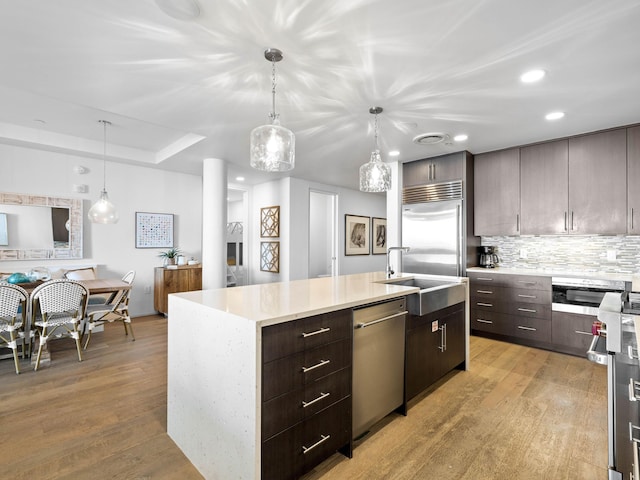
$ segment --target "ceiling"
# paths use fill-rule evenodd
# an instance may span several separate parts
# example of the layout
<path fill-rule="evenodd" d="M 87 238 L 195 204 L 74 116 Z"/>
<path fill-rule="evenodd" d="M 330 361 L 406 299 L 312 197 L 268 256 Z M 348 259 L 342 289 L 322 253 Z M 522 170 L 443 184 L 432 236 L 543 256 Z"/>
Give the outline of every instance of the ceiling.
<path fill-rule="evenodd" d="M 284 60 L 277 64 L 277 108 L 282 123 L 296 134 L 296 167 L 289 175 L 326 184 L 358 189 L 358 167 L 367 161 L 374 142 L 371 106 L 384 107 L 378 123 L 383 160 L 390 160 L 389 150 L 399 150 L 399 161 L 409 161 L 466 149 L 476 153 L 640 122 L 640 3 L 636 0 L 446 0 L 138 0 L 47 0 L 2 1 L 0 20 L 0 142 L 100 158 L 104 150 L 101 119 L 109 120 L 107 157 L 114 161 L 142 164 L 168 170 L 202 174 L 202 158 L 213 157 L 229 161 L 229 182 L 241 174 L 249 185 L 285 175 L 256 172 L 249 167 L 249 132 L 267 121 L 271 105 L 271 65 L 262 54 L 268 46 L 283 50 Z M 469 135 L 466 141 L 417 146 L 411 139 L 426 132 Z M 547 76 L 536 84 L 523 84 L 518 77 L 531 68 L 545 69 Z M 551 123 L 544 115 L 560 109 L 567 116 Z M 195 6 L 196 15 L 188 18 L 181 14 Z M 165 13 L 172 7 L 179 15 Z"/>

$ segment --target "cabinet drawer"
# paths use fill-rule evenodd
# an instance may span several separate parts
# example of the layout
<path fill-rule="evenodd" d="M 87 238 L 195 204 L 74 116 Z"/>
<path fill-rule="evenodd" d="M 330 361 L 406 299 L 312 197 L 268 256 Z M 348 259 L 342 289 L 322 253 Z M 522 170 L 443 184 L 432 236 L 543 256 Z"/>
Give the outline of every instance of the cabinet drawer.
<path fill-rule="evenodd" d="M 516 288 L 508 289 L 507 299 L 513 302 L 539 304 L 546 304 L 551 305 L 551 300 L 552 296 L 551 289 L 547 290 L 540 290 Z"/>
<path fill-rule="evenodd" d="M 519 275 L 509 275 L 510 286 L 521 289 L 546 290 L 551 291 L 551 277 L 545 276 Z"/>
<path fill-rule="evenodd" d="M 493 302 L 508 299 L 510 290 L 509 288 L 495 285 L 479 284 L 480 285 L 474 283 L 470 289 L 470 298 L 474 301 L 478 301 L 482 302 L 485 301 L 490 303 Z"/>
<path fill-rule="evenodd" d="M 266 327 L 262 331 L 262 347 L 263 363 L 311 348 L 338 340 L 351 337 L 353 327 L 351 309 L 346 309 L 302 319 Z"/>
<path fill-rule="evenodd" d="M 503 274 L 488 271 L 486 272 L 469 272 L 468 275 L 470 279 L 471 291 L 480 286 L 491 286 L 515 288 L 542 290 L 551 290 L 551 277 L 532 275 L 525 275 Z"/>
<path fill-rule="evenodd" d="M 511 331 L 513 336 L 520 338 L 536 341 L 551 342 L 551 322 L 548 320 L 543 320 L 535 318 L 519 317 L 512 317 L 511 321 L 513 325 Z"/>
<path fill-rule="evenodd" d="M 507 309 L 505 313 L 516 316 L 536 318 L 547 321 L 551 321 L 551 303 L 545 304 L 536 304 L 515 302 L 507 303 Z"/>
<path fill-rule="evenodd" d="M 471 309 L 470 327 L 471 329 L 503 335 L 510 335 L 511 331 L 510 330 L 511 325 L 503 314 L 489 310 L 481 310 Z"/>
<path fill-rule="evenodd" d="M 564 350 L 570 350 L 582 355 L 586 355 L 586 352 L 589 348 L 593 337 L 591 332 L 592 322 L 598 319 L 595 316 L 581 315 L 563 312 L 552 312 L 552 342 L 560 347 Z"/>
<path fill-rule="evenodd" d="M 307 385 L 303 389 L 297 390 L 275 398 L 263 404 L 262 419 L 262 438 L 265 440 L 312 415 L 349 396 L 351 389 L 351 370 L 347 368 L 333 373 Z"/>
<path fill-rule="evenodd" d="M 345 368 L 351 364 L 352 350 L 352 342 L 350 338 L 312 349 L 264 364 L 263 369 L 263 402 L 275 397 L 303 387 L 307 384 L 338 370 Z"/>
<path fill-rule="evenodd" d="M 351 400 L 347 398 L 272 438 L 262 444 L 262 480 L 284 480 L 295 479 L 323 461 L 336 451 L 350 442 L 351 432 Z"/>
<path fill-rule="evenodd" d="M 493 272 L 489 268 L 486 272 L 468 272 L 468 276 L 470 280 L 471 289 L 473 289 L 477 286 L 509 286 L 510 284 L 509 279 L 509 275 L 502 274 L 498 274 Z"/>

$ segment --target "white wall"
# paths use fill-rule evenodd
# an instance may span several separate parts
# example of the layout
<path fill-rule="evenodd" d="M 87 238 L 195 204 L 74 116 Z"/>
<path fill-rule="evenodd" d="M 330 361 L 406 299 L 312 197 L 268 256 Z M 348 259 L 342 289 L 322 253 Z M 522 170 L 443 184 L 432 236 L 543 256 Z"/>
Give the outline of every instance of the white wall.
<path fill-rule="evenodd" d="M 0 191 L 28 194 L 38 194 L 68 198 L 81 198 L 83 202 L 84 234 L 84 258 L 77 260 L 56 260 L 0 261 L 0 271 L 27 271 L 38 266 L 83 265 L 97 264 L 100 277 L 120 277 L 129 270 L 136 270 L 137 274 L 131 299 L 131 314 L 135 316 L 153 314 L 153 279 L 154 267 L 163 265 L 161 259 L 157 256 L 161 249 L 135 249 L 135 211 L 174 214 L 174 243 L 189 257 L 201 258 L 202 246 L 202 181 L 200 176 L 189 175 L 136 166 L 107 162 L 107 189 L 110 199 L 118 209 L 121 218 L 116 225 L 101 225 L 89 223 L 86 215 L 92 203 L 98 198 L 103 183 L 102 160 L 30 149 L 16 146 L 0 145 Z M 89 186 L 87 194 L 78 194 L 73 191 L 73 184 L 85 184 Z M 89 169 L 88 173 L 81 175 L 73 172 L 74 165 L 81 165 Z M 151 293 L 145 293 L 145 287 L 150 288 Z"/>

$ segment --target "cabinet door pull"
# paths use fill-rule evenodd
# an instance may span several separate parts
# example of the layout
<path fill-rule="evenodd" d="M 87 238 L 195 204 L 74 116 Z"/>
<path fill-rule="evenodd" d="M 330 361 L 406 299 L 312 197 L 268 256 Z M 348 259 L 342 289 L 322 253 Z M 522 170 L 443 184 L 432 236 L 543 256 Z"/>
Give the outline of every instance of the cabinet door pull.
<path fill-rule="evenodd" d="M 568 231 L 568 227 L 567 220 L 568 214 L 566 210 L 564 213 L 564 231 Z"/>
<path fill-rule="evenodd" d="M 494 324 L 493 323 L 492 321 L 478 318 L 475 320 L 480 323 L 490 324 Z"/>
<path fill-rule="evenodd" d="M 305 373 L 330 363 L 330 360 L 320 360 L 320 362 L 310 367 L 302 367 L 302 372 Z"/>
<path fill-rule="evenodd" d="M 483 281 L 492 281 L 495 279 L 491 278 L 478 277 L 478 279 L 476 280 Z"/>
<path fill-rule="evenodd" d="M 536 295 L 532 295 L 518 294 L 517 296 L 521 298 L 525 298 L 534 299 L 538 297 Z"/>
<path fill-rule="evenodd" d="M 525 285 L 529 285 L 533 286 L 536 285 L 536 282 L 532 281 L 522 280 L 518 280 L 517 283 L 520 283 Z"/>
<path fill-rule="evenodd" d="M 302 446 L 303 454 L 305 454 L 329 439 L 330 439 L 330 435 L 324 435 L 320 434 L 321 439 L 319 441 L 309 447 L 303 446 L 305 445 Z"/>
<path fill-rule="evenodd" d="M 438 349 L 443 352 L 446 351 L 446 324 L 444 324 L 438 329 L 442 332 L 441 337 L 441 343 Z"/>
<path fill-rule="evenodd" d="M 493 291 L 485 290 L 477 290 L 477 293 L 482 294 L 491 294 L 495 293 Z"/>
<path fill-rule="evenodd" d="M 522 308 L 518 308 L 518 311 L 530 313 L 537 313 L 537 310 L 533 309 Z"/>
<path fill-rule="evenodd" d="M 576 330 L 575 333 L 578 334 L 582 335 L 593 336 L 593 333 L 591 332 L 580 331 Z"/>
<path fill-rule="evenodd" d="M 304 332 L 302 333 L 302 337 L 304 338 L 312 336 L 323 333 L 329 332 L 330 330 L 330 328 L 326 327 L 325 328 L 321 328 L 318 330 L 308 333 Z"/>
<path fill-rule="evenodd" d="M 302 401 L 302 407 L 305 408 L 329 396 L 330 392 L 325 393 L 321 392 L 320 394 L 321 395 L 316 398 L 308 402 Z"/>
<path fill-rule="evenodd" d="M 634 209 L 632 206 L 631 211 L 631 230 L 635 229 L 634 228 Z"/>
<path fill-rule="evenodd" d="M 570 224 L 571 224 L 570 226 L 572 231 L 574 231 L 575 230 L 574 225 L 574 213 L 575 212 L 571 211 L 571 220 Z"/>
<path fill-rule="evenodd" d="M 493 304 L 480 302 L 476 302 L 477 306 L 492 307 L 493 307 Z"/>
<path fill-rule="evenodd" d="M 537 329 L 535 328 L 523 326 L 517 326 L 518 329 L 528 331 L 537 331 Z"/>
<path fill-rule="evenodd" d="M 519 232 L 520 230 L 520 217 L 518 213 L 516 216 L 516 231 Z"/>
<path fill-rule="evenodd" d="M 433 164 L 433 180 L 436 180 L 436 164 Z"/>

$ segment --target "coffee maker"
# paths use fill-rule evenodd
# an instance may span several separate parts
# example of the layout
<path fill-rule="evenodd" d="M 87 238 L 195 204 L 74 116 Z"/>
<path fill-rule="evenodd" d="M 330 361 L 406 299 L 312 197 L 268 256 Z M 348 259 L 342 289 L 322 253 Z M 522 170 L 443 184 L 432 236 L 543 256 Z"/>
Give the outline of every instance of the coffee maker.
<path fill-rule="evenodd" d="M 482 246 L 478 247 L 479 263 L 480 267 L 490 268 L 496 268 L 499 262 L 499 258 L 496 252 L 498 247 L 492 246 Z"/>

